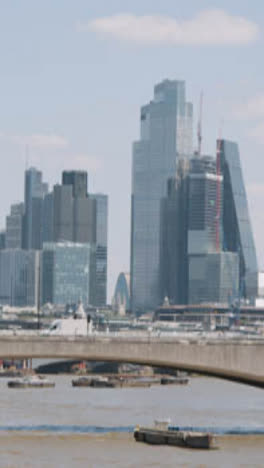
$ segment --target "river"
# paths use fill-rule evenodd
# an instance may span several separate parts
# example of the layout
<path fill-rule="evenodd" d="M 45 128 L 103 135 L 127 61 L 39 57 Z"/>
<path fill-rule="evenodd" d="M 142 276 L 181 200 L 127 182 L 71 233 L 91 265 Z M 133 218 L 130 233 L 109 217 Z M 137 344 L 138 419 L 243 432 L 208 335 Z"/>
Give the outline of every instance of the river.
<path fill-rule="evenodd" d="M 7 379 L 0 378 L 0 466 L 7 468 L 28 467 L 72 467 L 76 468 L 85 467 L 204 467 L 263 467 L 264 417 L 264 390 L 212 378 L 192 377 L 188 386 L 154 386 L 149 388 L 101 389 L 71 387 L 71 376 L 51 376 L 56 382 L 55 389 L 7 389 Z M 197 451 L 186 449 L 162 446 L 150 446 L 135 442 L 131 431 L 136 424 L 152 424 L 154 420 L 169 417 L 174 425 L 182 427 L 190 426 L 215 428 L 218 432 L 232 430 L 238 434 L 217 437 L 217 449 L 209 451 Z M 242 432 L 252 433 L 242 436 Z"/>

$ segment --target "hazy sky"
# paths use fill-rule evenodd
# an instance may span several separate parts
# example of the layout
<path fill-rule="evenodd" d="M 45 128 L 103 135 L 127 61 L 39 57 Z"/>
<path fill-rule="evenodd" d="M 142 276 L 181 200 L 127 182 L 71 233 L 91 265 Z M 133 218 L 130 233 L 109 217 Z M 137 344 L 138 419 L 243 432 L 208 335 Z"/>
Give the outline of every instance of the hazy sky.
<path fill-rule="evenodd" d="M 5 218 L 11 203 L 23 199 L 23 173 L 26 162 L 26 146 L 28 146 L 28 164 L 37 166 L 43 171 L 45 180 L 52 184 L 59 181 L 62 169 L 86 169 L 89 173 L 89 190 L 109 194 L 109 298 L 111 297 L 118 272 L 129 269 L 131 166 L 131 143 L 139 137 L 139 107 L 152 98 L 154 84 L 165 78 L 186 80 L 187 98 L 194 103 L 196 119 L 200 90 L 204 92 L 203 146 L 204 152 L 215 153 L 215 142 L 221 125 L 223 137 L 239 142 L 260 267 L 264 267 L 264 224 L 263 220 L 264 190 L 264 79 L 263 49 L 264 8 L 260 0 L 225 0 L 210 2 L 202 0 L 96 0 L 44 0 L 0 0 L 0 59 L 1 73 L 0 140 L 1 167 L 0 176 L 0 227 L 4 227 Z"/>

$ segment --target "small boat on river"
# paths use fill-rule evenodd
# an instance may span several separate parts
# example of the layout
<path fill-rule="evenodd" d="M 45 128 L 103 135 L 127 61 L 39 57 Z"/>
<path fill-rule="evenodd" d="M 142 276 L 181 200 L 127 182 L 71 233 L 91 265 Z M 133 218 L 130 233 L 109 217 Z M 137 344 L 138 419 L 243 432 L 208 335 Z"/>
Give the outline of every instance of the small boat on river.
<path fill-rule="evenodd" d="M 55 383 L 44 377 L 41 377 L 37 375 L 32 375 L 34 376 L 27 376 L 20 378 L 8 381 L 7 385 L 8 385 L 9 388 L 50 388 L 55 387 Z"/>

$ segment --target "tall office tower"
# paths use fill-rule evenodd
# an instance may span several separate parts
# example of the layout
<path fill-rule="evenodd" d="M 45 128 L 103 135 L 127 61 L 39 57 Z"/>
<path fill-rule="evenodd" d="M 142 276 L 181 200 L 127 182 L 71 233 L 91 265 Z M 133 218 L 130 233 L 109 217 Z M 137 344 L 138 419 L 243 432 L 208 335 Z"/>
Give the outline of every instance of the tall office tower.
<path fill-rule="evenodd" d="M 65 185 L 71 185 L 72 187 L 73 193 L 73 197 L 76 198 L 85 198 L 87 197 L 88 187 L 88 175 L 86 171 L 63 171 L 62 180 L 62 184 Z"/>
<path fill-rule="evenodd" d="M 41 249 L 42 245 L 42 219 L 43 199 L 49 190 L 47 184 L 42 182 L 42 172 L 33 167 L 25 171 L 25 210 L 23 228 L 23 248 L 28 249 Z"/>
<path fill-rule="evenodd" d="M 166 195 L 167 187 L 167 180 L 175 175 L 177 157 L 192 154 L 192 105 L 186 102 L 185 95 L 185 83 L 181 81 L 175 81 L 165 80 L 154 87 L 154 99 L 148 104 L 141 108 L 141 122 L 140 141 L 134 143 L 133 150 L 132 189 L 131 232 L 131 299 L 133 311 L 143 311 L 147 309 L 152 309 L 159 304 L 160 299 L 159 276 L 160 233 L 160 201 Z"/>
<path fill-rule="evenodd" d="M 55 242 L 64 241 L 68 241 L 80 243 L 96 243 L 96 201 L 89 197 L 85 191 L 87 186 L 87 174 L 85 173 L 76 171 L 76 177 L 74 172 L 67 173 L 63 173 L 63 180 L 67 179 L 67 183 L 60 185 L 55 185 L 53 193 L 53 217 L 54 221 L 53 232 L 53 237 Z M 69 179 L 65 176 L 69 174 Z M 82 175 L 79 180 L 78 175 Z M 71 180 L 73 184 L 70 183 Z"/>
<path fill-rule="evenodd" d="M 26 306 L 36 307 L 38 303 L 39 271 L 39 252 L 37 251 L 17 249 L 8 249 L 0 251 L 0 304 L 4 305 L 4 304 L 21 307 Z"/>
<path fill-rule="evenodd" d="M 188 247 L 187 243 L 188 233 L 188 180 L 190 160 L 187 158 L 180 158 L 177 163 L 176 177 L 168 179 L 167 196 L 162 199 L 161 204 L 161 222 L 160 231 L 161 235 L 160 246 L 160 285 L 161 291 L 160 302 L 162 303 L 166 296 L 171 304 L 186 304 L 188 300 Z"/>
<path fill-rule="evenodd" d="M 248 207 L 246 192 L 243 178 L 238 145 L 233 142 L 221 139 L 220 146 L 221 169 L 224 179 L 223 221 L 224 241 L 224 249 L 238 253 L 239 257 L 239 297 L 248 299 L 252 304 L 257 296 L 258 286 L 258 269 L 255 245 L 251 225 Z"/>
<path fill-rule="evenodd" d="M 6 249 L 18 248 L 18 249 L 22 248 L 22 230 L 23 224 L 24 206 L 23 202 L 18 204 L 11 205 L 10 214 L 6 218 L 6 234 L 5 243 Z"/>
<path fill-rule="evenodd" d="M 42 222 L 42 243 L 47 242 L 52 242 L 54 238 L 54 215 L 53 210 L 54 212 L 53 199 L 53 192 L 52 192 L 45 194 L 43 201 Z"/>
<path fill-rule="evenodd" d="M 96 201 L 96 262 L 95 285 L 95 297 L 91 298 L 91 303 L 99 307 L 106 305 L 107 301 L 107 267 L 108 245 L 108 196 L 104 194 L 90 194 L 89 197 Z"/>
<path fill-rule="evenodd" d="M 190 164 L 188 196 L 188 300 L 190 304 L 206 302 L 231 303 L 237 295 L 238 285 L 238 257 L 237 253 L 224 251 L 222 247 L 223 243 L 222 228 L 223 175 L 217 174 L 215 158 L 206 156 L 193 158 Z"/>
<path fill-rule="evenodd" d="M 69 242 L 61 242 L 59 243 L 46 243 L 43 245 L 42 260 L 42 304 L 49 302 L 57 305 L 76 304 L 81 299 L 86 307 L 90 302 L 90 250 L 90 244 L 81 244 Z"/>

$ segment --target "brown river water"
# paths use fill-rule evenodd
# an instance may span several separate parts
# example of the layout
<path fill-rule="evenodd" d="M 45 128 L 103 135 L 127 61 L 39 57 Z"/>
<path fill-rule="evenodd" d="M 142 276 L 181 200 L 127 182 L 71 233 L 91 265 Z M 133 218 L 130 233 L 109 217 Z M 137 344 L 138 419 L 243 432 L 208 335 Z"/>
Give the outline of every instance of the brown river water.
<path fill-rule="evenodd" d="M 50 376 L 56 383 L 55 389 L 7 389 L 7 379 L 0 379 L 0 467 L 10 468 L 21 467 L 100 467 L 239 467 L 264 467 L 264 390 L 216 379 L 192 377 L 188 386 L 155 386 L 148 388 L 100 389 L 71 387 L 71 376 Z M 135 442 L 131 431 L 136 424 L 151 425 L 155 419 L 163 419 L 169 417 L 174 425 L 181 427 L 214 428 L 218 432 L 226 432 L 231 430 L 237 433 L 232 435 L 218 435 L 216 439 L 218 448 L 210 451 L 194 450 L 162 446 L 151 446 Z"/>

